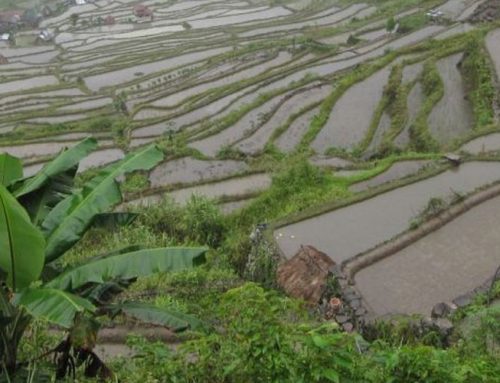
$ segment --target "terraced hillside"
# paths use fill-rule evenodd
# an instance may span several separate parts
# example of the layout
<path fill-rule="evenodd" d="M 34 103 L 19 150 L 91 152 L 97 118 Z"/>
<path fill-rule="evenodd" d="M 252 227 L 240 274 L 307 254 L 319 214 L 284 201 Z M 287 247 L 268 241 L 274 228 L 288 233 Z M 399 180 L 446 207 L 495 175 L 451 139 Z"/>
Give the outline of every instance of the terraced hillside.
<path fill-rule="evenodd" d="M 26 176 L 37 173 L 56 154 L 90 134 L 98 139 L 100 148 L 84 161 L 78 170 L 82 179 L 142 146 L 155 143 L 166 153 L 166 160 L 147 173 L 139 172 L 122 180 L 128 192 L 124 206 L 151 205 L 167 195 L 182 204 L 195 192 L 215 199 L 226 213 L 258 207 L 273 184 L 274 167 L 301 158 L 324 169 L 337 187 L 318 198 L 274 214 L 271 205 L 263 208 L 262 220 L 274 222 L 274 237 L 284 257 L 292 257 L 302 243 L 316 246 L 343 267 L 406 232 L 412 223 L 424 221 L 421 214 L 432 200 L 458 200 L 500 180 L 498 110 L 498 80 L 500 76 L 500 26 L 493 21 L 477 24 L 477 10 L 484 9 L 483 0 L 386 0 L 382 1 L 310 0 L 192 0 L 144 1 L 142 9 L 147 15 L 138 15 L 137 0 L 99 0 L 68 8 L 42 21 L 41 26 L 55 36 L 49 43 L 19 38 L 38 31 L 18 32 L 17 44 L 0 43 L 0 150 L 24 159 Z M 357 269 L 352 276 L 372 313 L 379 315 L 394 311 L 428 313 L 434 303 L 464 294 L 491 275 L 493 266 L 500 263 L 499 252 L 482 253 L 467 267 L 475 278 L 454 278 L 447 284 L 427 273 L 436 266 L 461 276 L 456 259 L 426 252 L 426 246 L 443 249 L 443 255 L 454 248 L 444 240 L 460 231 L 459 225 L 498 225 L 494 216 L 481 222 L 474 209 L 438 231 L 389 256 Z M 440 160 L 442 153 L 461 152 L 466 163 L 454 170 Z M 414 305 L 406 304 L 414 298 L 415 285 L 429 288 L 425 299 Z M 483 243 L 477 232 L 463 230 L 473 243 Z M 396 291 L 388 303 L 379 297 L 386 291 Z M 432 285 L 447 286 L 434 297 Z M 442 12 L 440 17 L 428 16 L 430 9 Z M 485 203 L 497 208 L 497 198 Z M 458 254 L 462 266 L 468 255 Z"/>

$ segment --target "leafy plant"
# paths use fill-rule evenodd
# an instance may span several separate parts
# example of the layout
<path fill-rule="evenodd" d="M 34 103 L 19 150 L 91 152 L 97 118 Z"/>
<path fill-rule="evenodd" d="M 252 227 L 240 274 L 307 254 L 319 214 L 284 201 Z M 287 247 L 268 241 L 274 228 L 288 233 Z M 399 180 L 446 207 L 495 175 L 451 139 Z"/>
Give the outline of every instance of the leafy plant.
<path fill-rule="evenodd" d="M 386 29 L 388 32 L 392 32 L 395 28 L 397 24 L 397 23 L 394 17 L 391 16 L 391 17 L 387 19 L 386 24 Z"/>
<path fill-rule="evenodd" d="M 0 292 L 0 338 L 2 342 L 0 349 L 0 364 L 10 375 L 19 369 L 17 354 L 19 343 L 25 331 L 34 318 L 41 318 L 69 330 L 68 338 L 54 349 L 58 363 L 57 376 L 61 377 L 73 371 L 76 363 L 87 363 L 86 375 L 108 377 L 111 373 L 93 352 L 98 324 L 94 317 L 104 314 L 114 316 L 121 312 L 152 323 L 167 325 L 176 331 L 200 325 L 194 317 L 141 303 L 124 302 L 117 304 L 110 303 L 114 294 L 137 277 L 149 275 L 153 273 L 188 269 L 198 265 L 204 261 L 205 248 L 167 248 L 145 249 L 140 246 L 133 246 L 95 257 L 73 267 L 61 269 L 57 262 L 71 247 L 77 243 L 98 218 L 121 219 L 119 215 L 106 212 L 122 201 L 119 185 L 116 180 L 121 175 L 138 170 L 149 170 L 164 158 L 162 152 L 153 146 L 128 155 L 121 161 L 107 166 L 80 188 L 74 188 L 73 181 L 79 161 L 98 146 L 94 138 L 90 138 L 63 152 L 33 177 L 23 179 L 19 160 L 4 154 L 0 156 L 0 164 L 5 169 L 0 187 L 0 279 L 3 283 Z"/>
<path fill-rule="evenodd" d="M 188 342 L 182 346 L 179 353 L 168 357 L 169 363 L 165 363 L 165 359 L 157 360 L 156 355 L 166 351 L 134 341 L 137 350 L 141 356 L 134 361 L 139 371 L 149 371 L 152 376 L 166 382 L 284 382 L 340 382 L 345 377 L 350 376 L 353 363 L 354 337 L 341 333 L 335 323 L 327 323 L 319 326 L 309 324 L 298 303 L 274 293 L 266 291 L 261 287 L 251 282 L 222 294 L 215 310 L 217 315 L 219 332 L 215 332 L 205 337 Z M 141 379 L 142 374 L 133 376 L 130 381 L 135 382 Z"/>

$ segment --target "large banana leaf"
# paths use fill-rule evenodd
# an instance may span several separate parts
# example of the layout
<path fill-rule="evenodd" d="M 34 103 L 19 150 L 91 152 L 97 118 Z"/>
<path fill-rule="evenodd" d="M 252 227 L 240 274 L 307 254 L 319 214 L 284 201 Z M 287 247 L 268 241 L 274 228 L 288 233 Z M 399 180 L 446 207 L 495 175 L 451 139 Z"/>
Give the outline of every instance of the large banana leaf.
<path fill-rule="evenodd" d="M 38 279 L 41 273 L 44 263 L 44 257 L 45 241 L 41 233 L 31 222 L 27 213 L 12 195 L 7 190 L 3 185 L 0 185 L 0 268 L 8 274 L 8 283 L 14 290 L 28 286 L 32 282 Z"/>
<path fill-rule="evenodd" d="M 44 185 L 32 192 L 18 197 L 19 202 L 24 206 L 30 216 L 32 221 L 35 225 L 39 226 L 54 206 L 67 197 L 72 194 L 74 182 L 74 178 L 78 167 L 76 166 L 62 173 L 55 175 L 49 179 L 47 181 Z"/>
<path fill-rule="evenodd" d="M 53 208 L 42 223 L 42 230 L 47 241 L 46 252 L 45 254 L 47 263 L 56 259 L 75 244 L 81 237 L 92 223 L 94 217 L 99 214 L 122 201 L 121 193 L 117 182 L 113 179 L 108 179 L 99 186 L 100 193 L 96 194 L 92 188 L 85 187 L 79 192 L 73 194 L 63 200 Z"/>
<path fill-rule="evenodd" d="M 120 294 L 134 281 L 129 279 L 116 279 L 100 284 L 90 284 L 78 289 L 78 294 L 96 304 L 102 305 L 111 301 L 115 295 Z M 98 255 L 90 259 L 92 262 L 113 256 L 142 250 L 146 247 L 136 244 L 135 245 L 131 245 L 103 254 Z M 50 279 L 53 279 L 57 276 L 55 275 Z M 89 260 L 86 261 L 88 264 Z"/>
<path fill-rule="evenodd" d="M 43 232 L 47 240 L 46 259 L 49 263 L 60 256 L 78 241 L 97 215 L 105 212 L 121 201 L 121 194 L 115 179 L 125 173 L 137 170 L 148 170 L 152 168 L 163 159 L 163 153 L 153 145 L 141 151 L 127 155 L 123 160 L 104 169 L 84 186 L 82 190 L 76 192 L 59 203 L 47 216 L 42 225 Z"/>
<path fill-rule="evenodd" d="M 22 186 L 13 193 L 16 198 L 27 194 L 37 190 L 48 182 L 52 178 L 69 170 L 77 166 L 82 159 L 97 148 L 97 142 L 95 138 L 89 137 L 80 142 L 73 147 L 64 151 L 53 160 L 46 165 L 33 177 L 26 180 Z"/>
<path fill-rule="evenodd" d="M 79 288 L 89 283 L 103 283 L 117 279 L 130 279 L 142 276 L 146 276 L 158 272 L 163 272 L 178 271 L 195 267 L 199 265 L 205 261 L 205 253 L 208 248 L 176 248 L 169 248 L 147 249 L 128 253 L 115 255 L 107 258 L 101 259 L 70 269 L 46 284 L 47 287 L 71 291 Z"/>
<path fill-rule="evenodd" d="M 15 296 L 14 300 L 14 304 L 25 307 L 26 309 L 33 317 L 47 320 L 65 328 L 70 328 L 77 313 L 86 311 L 95 312 L 95 307 L 87 300 L 67 292 L 56 289 L 40 288 L 30 288 L 24 290 Z"/>
<path fill-rule="evenodd" d="M 14 180 L 22 178 L 23 173 L 21 161 L 17 158 L 10 155 L 6 153 L 2 153 L 0 156 L 0 184 L 5 186 L 9 186 Z"/>
<path fill-rule="evenodd" d="M 142 322 L 165 326 L 177 331 L 185 330 L 189 328 L 194 329 L 202 328 L 202 322 L 198 319 L 190 315 L 166 308 L 160 308 L 147 303 L 137 302 L 128 302 L 110 306 L 109 308 L 115 311 L 121 312 L 126 315 L 141 320 Z"/>

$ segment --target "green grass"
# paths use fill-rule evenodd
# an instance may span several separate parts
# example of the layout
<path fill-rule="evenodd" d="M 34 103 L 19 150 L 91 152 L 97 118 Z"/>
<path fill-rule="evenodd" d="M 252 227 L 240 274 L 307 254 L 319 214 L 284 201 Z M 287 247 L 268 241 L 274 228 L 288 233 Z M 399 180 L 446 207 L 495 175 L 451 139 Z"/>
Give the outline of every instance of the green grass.
<path fill-rule="evenodd" d="M 475 128 L 480 129 L 492 123 L 494 118 L 494 112 L 493 105 L 497 91 L 493 83 L 494 73 L 484 44 L 480 38 L 476 36 L 471 36 L 465 48 L 464 57 L 461 68 L 462 74 L 468 86 L 469 96 L 473 109 L 475 121 Z"/>
<path fill-rule="evenodd" d="M 427 61 L 424 65 L 421 81 L 425 98 L 424 102 L 417 116 L 415 121 L 410 127 L 410 147 L 417 152 L 434 152 L 439 151 L 439 144 L 431 135 L 427 122 L 428 116 L 438 101 L 443 97 L 444 91 L 444 86 L 438 71 L 433 61 Z"/>
<path fill-rule="evenodd" d="M 399 20 L 399 26 L 398 33 L 403 34 L 409 33 L 422 28 L 429 22 L 429 18 L 426 16 L 425 12 L 421 12 L 410 15 L 404 17 Z"/>

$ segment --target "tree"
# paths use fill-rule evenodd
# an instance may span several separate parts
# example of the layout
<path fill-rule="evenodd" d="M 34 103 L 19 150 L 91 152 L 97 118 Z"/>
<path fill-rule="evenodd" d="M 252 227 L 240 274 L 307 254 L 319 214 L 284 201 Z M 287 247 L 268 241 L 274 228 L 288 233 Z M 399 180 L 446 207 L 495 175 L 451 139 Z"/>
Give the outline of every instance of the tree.
<path fill-rule="evenodd" d="M 394 17 L 391 17 L 387 20 L 386 25 L 386 30 L 389 32 L 391 32 L 395 29 L 396 25 L 396 19 L 395 21 Z"/>
<path fill-rule="evenodd" d="M 73 26 L 76 26 L 77 22 L 79 18 L 79 15 L 76 13 L 74 13 L 70 15 L 70 21 Z"/>
<path fill-rule="evenodd" d="M 169 248 L 147 249 L 137 245 L 99 256 L 77 266 L 60 270 L 55 262 L 81 238 L 90 227 L 104 221 L 129 222 L 136 217 L 130 213 L 105 213 L 122 200 L 117 177 L 136 170 L 149 170 L 163 159 L 163 153 L 154 146 L 127 155 L 124 159 L 105 168 L 79 189 L 73 188 L 73 180 L 80 160 L 97 148 L 96 139 L 90 138 L 63 152 L 33 177 L 23 179 L 21 163 L 18 159 L 7 154 L 0 155 L 0 262 L 0 362 L 4 371 L 13 374 L 18 370 L 17 349 L 25 331 L 34 318 L 42 318 L 68 330 L 70 335 L 53 350 L 57 357 L 57 377 L 63 377 L 74 369 L 73 354 L 80 361 L 98 367 L 85 370 L 87 376 L 109 377 L 111 372 L 92 351 L 99 326 L 96 315 L 115 315 L 120 312 L 153 323 L 166 325 L 175 330 L 183 330 L 201 324 L 196 318 L 145 304 L 130 302 L 112 304 L 110 298 L 136 278 L 160 271 L 174 271 L 195 267 L 204 261 L 205 248 Z"/>

